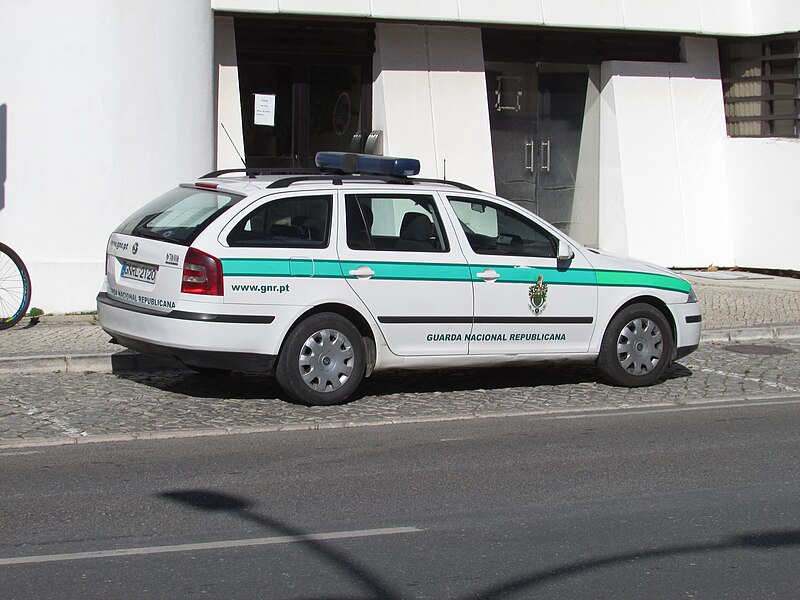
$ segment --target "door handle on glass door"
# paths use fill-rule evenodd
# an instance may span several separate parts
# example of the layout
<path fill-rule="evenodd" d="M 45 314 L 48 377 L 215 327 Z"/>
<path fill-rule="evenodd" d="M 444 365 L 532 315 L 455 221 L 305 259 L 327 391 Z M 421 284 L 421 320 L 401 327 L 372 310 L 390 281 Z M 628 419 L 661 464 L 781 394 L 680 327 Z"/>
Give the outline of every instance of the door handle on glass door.
<path fill-rule="evenodd" d="M 543 140 L 541 143 L 541 170 L 548 172 L 550 172 L 550 140 Z"/>
<path fill-rule="evenodd" d="M 534 172 L 534 156 L 533 141 L 525 141 L 525 147 L 524 156 L 525 170 L 529 172 Z"/>

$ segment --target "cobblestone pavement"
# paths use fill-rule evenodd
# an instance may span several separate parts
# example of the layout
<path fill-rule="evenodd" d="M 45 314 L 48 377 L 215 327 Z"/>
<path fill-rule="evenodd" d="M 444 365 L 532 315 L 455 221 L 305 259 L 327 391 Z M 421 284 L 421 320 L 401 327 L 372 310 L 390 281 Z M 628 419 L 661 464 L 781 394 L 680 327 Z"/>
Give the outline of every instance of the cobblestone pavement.
<path fill-rule="evenodd" d="M 796 288 L 772 286 L 770 280 L 755 280 L 748 286 L 746 281 L 726 283 L 716 282 L 690 276 L 694 288 L 701 302 L 703 317 L 703 326 L 705 330 L 739 327 L 752 327 L 770 325 L 800 324 L 800 280 L 796 280 Z"/>
<path fill-rule="evenodd" d="M 307 407 L 294 405 L 279 399 L 278 387 L 271 378 L 237 375 L 216 381 L 187 371 L 130 372 L 123 374 L 44 374 L 0 375 L 0 447 L 107 440 L 305 428 L 323 428 L 447 419 L 465 419 L 591 409 L 597 410 L 680 405 L 732 399 L 750 400 L 800 394 L 800 341 L 766 341 L 757 346 L 764 351 L 784 354 L 741 354 L 726 349 L 731 345 L 708 344 L 672 367 L 667 380 L 655 386 L 636 389 L 613 388 L 597 382 L 595 370 L 588 367 L 556 368 L 532 367 L 423 372 L 397 372 L 378 374 L 365 382 L 362 395 L 348 405 L 336 407 Z"/>

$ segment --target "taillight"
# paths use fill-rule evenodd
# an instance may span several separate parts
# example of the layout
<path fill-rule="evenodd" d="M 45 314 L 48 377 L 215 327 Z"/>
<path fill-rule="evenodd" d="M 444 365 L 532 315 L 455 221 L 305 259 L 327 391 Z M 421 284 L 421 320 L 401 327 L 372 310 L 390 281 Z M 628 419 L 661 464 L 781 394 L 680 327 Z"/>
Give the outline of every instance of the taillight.
<path fill-rule="evenodd" d="M 186 254 L 183 268 L 181 292 L 186 293 L 222 296 L 224 287 L 222 265 L 219 259 L 194 248 L 190 247 Z"/>

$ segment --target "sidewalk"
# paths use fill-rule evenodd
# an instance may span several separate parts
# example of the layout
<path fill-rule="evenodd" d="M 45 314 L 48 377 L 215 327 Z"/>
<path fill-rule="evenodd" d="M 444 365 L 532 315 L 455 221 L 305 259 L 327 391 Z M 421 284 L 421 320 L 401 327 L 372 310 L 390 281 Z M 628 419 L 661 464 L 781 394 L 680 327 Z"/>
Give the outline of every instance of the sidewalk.
<path fill-rule="evenodd" d="M 720 342 L 741 342 L 768 339 L 783 339 L 800 338 L 800 280 L 739 272 L 722 271 L 710 272 L 682 272 L 692 283 L 700 299 L 703 313 L 703 343 Z M 109 341 L 109 337 L 98 325 L 95 315 L 44 316 L 37 325 L 31 324 L 27 318 L 12 329 L 0 332 L 0 373 L 73 372 L 93 371 L 98 372 L 148 369 L 168 366 L 180 368 L 179 364 L 139 355 Z"/>

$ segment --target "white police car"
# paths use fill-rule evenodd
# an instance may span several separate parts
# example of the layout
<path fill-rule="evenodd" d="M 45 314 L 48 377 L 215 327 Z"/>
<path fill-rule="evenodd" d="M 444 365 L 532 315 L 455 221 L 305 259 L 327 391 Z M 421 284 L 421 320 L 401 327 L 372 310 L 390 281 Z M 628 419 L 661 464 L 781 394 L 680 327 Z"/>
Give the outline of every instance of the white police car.
<path fill-rule="evenodd" d="M 607 381 L 628 387 L 654 384 L 670 363 L 698 348 L 701 325 L 700 305 L 688 282 L 665 269 L 587 249 L 531 213 L 510 202 L 457 183 L 408 177 L 420 172 L 417 160 L 338 153 L 319 153 L 317 173 L 271 174 L 216 172 L 172 190 L 137 211 L 110 236 L 107 248 L 106 280 L 97 299 L 100 324 L 118 343 L 145 353 L 173 357 L 198 370 L 273 372 L 285 393 L 296 401 L 319 405 L 345 402 L 373 370 L 450 368 L 515 363 L 595 361 Z"/>

